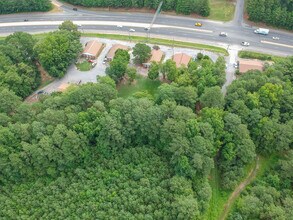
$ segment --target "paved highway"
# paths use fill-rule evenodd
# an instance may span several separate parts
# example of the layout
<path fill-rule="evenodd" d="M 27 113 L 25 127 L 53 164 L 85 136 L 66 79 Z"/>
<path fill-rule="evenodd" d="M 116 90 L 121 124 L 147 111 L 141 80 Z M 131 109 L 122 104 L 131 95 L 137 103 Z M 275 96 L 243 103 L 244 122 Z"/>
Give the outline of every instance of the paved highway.
<path fill-rule="evenodd" d="M 211 44 L 228 48 L 228 46 L 238 46 L 240 50 L 245 49 L 269 53 L 279 55 L 293 55 L 293 33 L 271 30 L 269 35 L 265 36 L 254 34 L 253 31 L 256 27 L 251 27 L 247 25 L 243 24 L 242 16 L 243 6 L 243 0 L 238 0 L 234 19 L 230 22 L 225 23 L 179 16 L 173 16 L 160 14 L 157 18 L 153 27 L 150 31 L 151 36 L 163 36 L 176 39 L 185 39 L 191 41 Z M 84 31 L 102 32 L 111 33 L 120 33 L 129 34 L 128 31 L 131 27 L 137 31 L 130 34 L 146 34 L 144 27 L 147 27 L 152 20 L 153 14 L 144 13 L 108 12 L 103 11 L 99 12 L 81 9 L 73 12 L 72 7 L 63 4 L 61 8 L 64 12 L 56 13 L 40 13 L 22 14 L 4 15 L 0 16 L 0 34 L 6 35 L 16 31 L 36 32 L 40 32 L 57 29 L 59 23 L 65 20 L 71 20 L 78 24 L 81 24 Z M 243 40 L 250 43 L 250 47 L 243 48 L 240 44 Z M 223 31 L 227 32 L 229 37 L 220 37 L 219 33 Z M 202 22 L 203 27 L 195 27 L 194 24 L 197 21 Z M 271 38 L 274 36 L 281 38 L 276 41 Z M 116 25 L 123 25 L 123 28 L 118 29 Z M 28 19 L 28 22 L 24 22 L 24 19 Z"/>

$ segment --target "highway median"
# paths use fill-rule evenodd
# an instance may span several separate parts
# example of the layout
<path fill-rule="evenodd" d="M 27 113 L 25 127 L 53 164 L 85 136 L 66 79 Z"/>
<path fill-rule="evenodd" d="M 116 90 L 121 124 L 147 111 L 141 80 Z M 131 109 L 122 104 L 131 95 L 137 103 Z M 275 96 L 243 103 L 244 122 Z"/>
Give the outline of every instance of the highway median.
<path fill-rule="evenodd" d="M 158 38 L 150 38 L 139 36 L 134 36 L 115 34 L 110 34 L 90 33 L 82 33 L 83 38 L 84 37 L 94 37 L 111 39 L 116 40 L 121 40 L 128 41 L 130 40 L 136 42 L 143 42 L 152 44 L 165 45 L 165 46 L 178 47 L 190 48 L 194 49 L 205 50 L 213 52 L 222 54 L 226 56 L 230 55 L 229 54 L 227 50 L 223 48 L 220 47 L 203 44 L 173 40 Z"/>

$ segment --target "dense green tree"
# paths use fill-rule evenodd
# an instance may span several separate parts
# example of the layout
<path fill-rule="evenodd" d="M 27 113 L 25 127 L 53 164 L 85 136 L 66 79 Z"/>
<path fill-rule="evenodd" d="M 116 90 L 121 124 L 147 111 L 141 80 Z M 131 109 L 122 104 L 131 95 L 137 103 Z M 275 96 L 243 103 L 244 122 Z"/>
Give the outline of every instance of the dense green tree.
<path fill-rule="evenodd" d="M 171 81 L 174 81 L 176 78 L 178 74 L 177 68 L 176 67 L 176 63 L 172 60 L 168 59 L 170 60 L 168 60 L 164 63 L 162 65 L 161 70 L 163 77 L 167 76 L 167 79 Z"/>
<path fill-rule="evenodd" d="M 59 30 L 61 31 L 56 31 L 49 34 L 46 38 L 39 42 L 36 46 L 36 53 L 37 51 L 39 61 L 52 77 L 63 77 L 68 67 L 77 57 L 82 48 L 78 37 L 72 32 L 64 30 Z"/>
<path fill-rule="evenodd" d="M 160 69 L 160 64 L 156 63 L 157 62 L 152 62 L 148 71 L 148 78 L 154 80 L 158 78 L 159 77 Z"/>
<path fill-rule="evenodd" d="M 204 92 L 200 98 L 200 101 L 204 108 L 205 107 L 212 107 L 223 108 L 224 104 L 224 98 L 220 87 L 217 86 L 215 87 L 206 88 L 204 91 Z"/>
<path fill-rule="evenodd" d="M 138 64 L 146 63 L 151 56 L 151 49 L 148 45 L 141 43 L 137 43 L 133 49 L 134 62 Z"/>
<path fill-rule="evenodd" d="M 263 22 L 276 26 L 285 28 L 291 30 L 293 29 L 292 20 L 293 22 L 292 5 L 292 1 L 280 1 L 282 0 L 274 1 L 263 1 L 249 0 L 247 3 L 247 10 L 249 17 L 250 20 L 257 22 Z"/>
<path fill-rule="evenodd" d="M 128 76 L 129 80 L 130 83 L 134 81 L 135 80 L 137 75 L 137 71 L 136 68 L 132 67 L 133 68 L 130 67 L 126 69 L 126 75 Z"/>
<path fill-rule="evenodd" d="M 0 0 L 0 14 L 4 14 L 22 12 L 42 11 L 48 11 L 52 8 L 51 3 L 49 0 L 24 0 L 20 1 L 16 0 L 10 0 L 8 1 L 4 0 Z"/>
<path fill-rule="evenodd" d="M 131 0 L 117 1 L 103 0 L 105 1 L 91 0 L 86 1 L 78 0 L 66 0 L 66 2 L 68 2 L 72 4 L 80 5 L 90 7 L 109 7 L 120 8 L 118 7 L 131 8 L 129 7 L 138 8 L 144 7 L 147 8 L 156 9 L 161 1 L 159 0 L 140 0 L 142 1 L 137 0 L 129 1 Z M 209 6 L 208 1 L 204 0 L 205 1 L 197 0 L 189 0 L 185 1 L 181 0 L 175 1 L 177 0 L 163 0 L 162 10 L 167 11 L 168 11 L 172 10 L 177 12 L 175 13 L 189 14 L 193 12 L 198 13 L 203 16 L 208 16 L 207 12 L 209 12 Z"/>

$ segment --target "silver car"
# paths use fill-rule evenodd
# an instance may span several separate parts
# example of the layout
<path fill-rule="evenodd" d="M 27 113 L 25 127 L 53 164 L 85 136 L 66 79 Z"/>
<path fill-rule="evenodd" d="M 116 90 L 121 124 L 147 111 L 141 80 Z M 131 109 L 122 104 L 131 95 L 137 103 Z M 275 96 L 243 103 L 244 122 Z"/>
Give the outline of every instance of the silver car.
<path fill-rule="evenodd" d="M 221 32 L 219 35 L 219 36 L 226 37 L 228 36 L 226 32 Z"/>
<path fill-rule="evenodd" d="M 242 44 L 240 45 L 244 46 L 248 46 L 251 45 L 247 42 L 244 41 L 240 43 Z"/>

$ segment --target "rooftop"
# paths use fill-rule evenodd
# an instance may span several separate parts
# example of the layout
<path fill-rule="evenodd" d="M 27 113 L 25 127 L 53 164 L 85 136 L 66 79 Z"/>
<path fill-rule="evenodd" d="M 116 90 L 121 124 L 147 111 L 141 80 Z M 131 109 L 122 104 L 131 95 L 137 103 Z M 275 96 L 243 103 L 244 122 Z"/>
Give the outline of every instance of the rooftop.
<path fill-rule="evenodd" d="M 182 65 L 187 66 L 191 59 L 191 56 L 188 55 L 184 53 L 177 53 L 179 54 L 175 54 L 173 57 L 173 60 L 176 64 L 177 67 L 180 67 Z"/>
<path fill-rule="evenodd" d="M 94 40 L 87 42 L 84 50 L 82 54 L 85 55 L 92 56 L 96 56 L 103 47 L 103 43 L 98 42 Z"/>
<path fill-rule="evenodd" d="M 150 63 L 153 62 L 159 62 L 161 61 L 164 54 L 161 50 L 156 50 L 154 48 L 151 52 L 151 57 L 149 61 Z"/>
<path fill-rule="evenodd" d="M 127 50 L 129 50 L 129 47 L 124 45 L 118 44 L 114 44 L 109 51 L 106 57 L 109 59 L 113 59 L 115 54 L 118 49 Z"/>
<path fill-rule="evenodd" d="M 248 60 L 243 59 L 239 60 L 239 71 L 240 73 L 244 73 L 250 70 L 257 70 L 262 71 L 263 69 L 263 65 L 265 64 L 261 61 L 257 60 Z"/>

